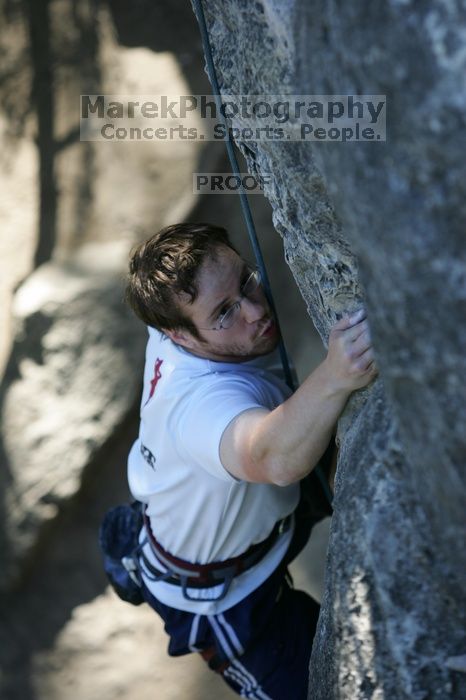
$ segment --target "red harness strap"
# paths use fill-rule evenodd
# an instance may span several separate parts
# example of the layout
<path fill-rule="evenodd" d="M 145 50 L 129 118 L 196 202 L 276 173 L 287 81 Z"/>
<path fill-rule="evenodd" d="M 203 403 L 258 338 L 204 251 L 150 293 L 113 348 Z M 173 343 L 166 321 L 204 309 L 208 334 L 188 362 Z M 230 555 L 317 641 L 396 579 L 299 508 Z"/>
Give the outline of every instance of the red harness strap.
<path fill-rule="evenodd" d="M 277 522 L 268 537 L 264 540 L 251 546 L 247 551 L 240 555 L 220 562 L 213 562 L 205 564 L 194 564 L 176 557 L 165 550 L 156 539 L 151 529 L 150 522 L 145 510 L 143 514 L 145 527 L 149 541 L 156 556 L 169 570 L 173 574 L 187 578 L 187 585 L 191 587 L 200 587 L 216 585 L 223 579 L 234 577 L 250 568 L 266 555 L 275 543 L 280 534 L 287 530 L 291 522 L 291 515 Z"/>

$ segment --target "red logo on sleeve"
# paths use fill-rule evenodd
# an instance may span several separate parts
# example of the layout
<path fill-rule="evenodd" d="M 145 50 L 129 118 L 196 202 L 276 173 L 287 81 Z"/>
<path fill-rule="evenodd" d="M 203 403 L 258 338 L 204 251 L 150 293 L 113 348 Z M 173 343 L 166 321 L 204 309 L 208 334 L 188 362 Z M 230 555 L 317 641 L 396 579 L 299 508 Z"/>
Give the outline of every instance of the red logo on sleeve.
<path fill-rule="evenodd" d="M 154 367 L 154 375 L 150 383 L 150 387 L 151 385 L 149 396 L 145 404 L 151 399 L 155 391 L 158 382 L 162 375 L 160 370 L 163 360 L 157 358 Z"/>

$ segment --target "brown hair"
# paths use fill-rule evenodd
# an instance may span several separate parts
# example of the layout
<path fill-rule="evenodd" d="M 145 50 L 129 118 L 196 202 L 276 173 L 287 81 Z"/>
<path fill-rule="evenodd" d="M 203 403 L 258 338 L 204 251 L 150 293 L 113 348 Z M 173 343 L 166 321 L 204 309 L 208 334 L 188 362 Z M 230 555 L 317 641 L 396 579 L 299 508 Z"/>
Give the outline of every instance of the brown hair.
<path fill-rule="evenodd" d="M 200 339 L 197 329 L 190 319 L 183 314 L 177 302 L 177 296 L 183 293 L 188 295 L 192 304 L 198 295 L 196 276 L 204 260 L 208 257 L 215 257 L 216 249 L 222 245 L 234 249 L 224 228 L 202 223 L 185 223 L 168 226 L 137 246 L 131 255 L 126 290 L 126 300 L 139 318 L 146 324 L 160 330 L 164 329 L 171 330 L 183 328 Z"/>

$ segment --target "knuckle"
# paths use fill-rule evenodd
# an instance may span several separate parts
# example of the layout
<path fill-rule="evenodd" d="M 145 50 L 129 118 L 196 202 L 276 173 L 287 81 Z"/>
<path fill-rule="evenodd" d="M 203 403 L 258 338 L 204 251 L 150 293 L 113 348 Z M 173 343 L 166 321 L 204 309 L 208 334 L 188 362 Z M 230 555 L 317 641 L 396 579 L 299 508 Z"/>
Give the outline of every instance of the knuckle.
<path fill-rule="evenodd" d="M 358 360 L 357 365 L 357 369 L 359 373 L 364 374 L 369 370 L 370 360 L 367 356 L 363 356 Z"/>

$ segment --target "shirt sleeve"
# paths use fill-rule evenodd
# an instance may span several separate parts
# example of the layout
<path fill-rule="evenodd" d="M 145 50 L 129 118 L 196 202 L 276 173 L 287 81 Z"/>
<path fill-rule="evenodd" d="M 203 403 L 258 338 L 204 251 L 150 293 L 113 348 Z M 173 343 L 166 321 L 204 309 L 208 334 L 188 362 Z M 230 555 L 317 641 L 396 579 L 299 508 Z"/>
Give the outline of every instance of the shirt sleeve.
<path fill-rule="evenodd" d="M 195 391 L 181 409 L 178 422 L 178 443 L 184 458 L 192 461 L 215 477 L 234 482 L 239 481 L 225 469 L 220 459 L 220 444 L 223 433 L 233 419 L 245 411 L 260 408 L 266 408 L 260 390 L 247 381 L 241 378 L 218 378 L 218 381 L 211 381 Z"/>

